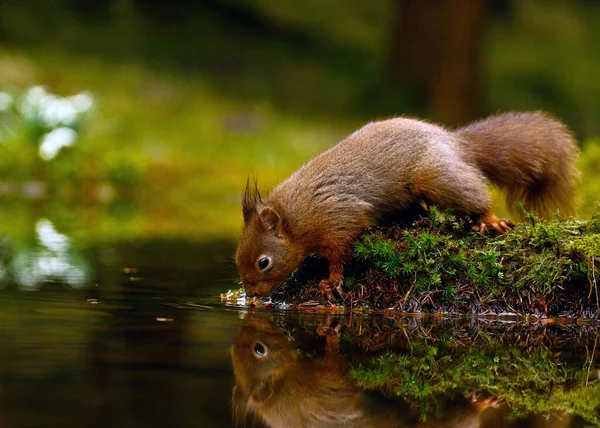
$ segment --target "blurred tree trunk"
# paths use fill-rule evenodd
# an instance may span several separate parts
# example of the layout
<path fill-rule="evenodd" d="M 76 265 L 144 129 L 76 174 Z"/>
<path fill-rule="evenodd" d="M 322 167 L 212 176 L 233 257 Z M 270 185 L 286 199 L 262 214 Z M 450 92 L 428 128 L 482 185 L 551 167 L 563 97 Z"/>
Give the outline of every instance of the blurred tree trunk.
<path fill-rule="evenodd" d="M 435 119 L 450 125 L 462 124 L 478 116 L 480 101 L 481 59 L 481 49 L 487 16 L 485 0 L 395 0 L 395 22 L 392 32 L 392 51 L 390 57 L 390 78 L 416 85 L 421 89 L 426 103 Z"/>

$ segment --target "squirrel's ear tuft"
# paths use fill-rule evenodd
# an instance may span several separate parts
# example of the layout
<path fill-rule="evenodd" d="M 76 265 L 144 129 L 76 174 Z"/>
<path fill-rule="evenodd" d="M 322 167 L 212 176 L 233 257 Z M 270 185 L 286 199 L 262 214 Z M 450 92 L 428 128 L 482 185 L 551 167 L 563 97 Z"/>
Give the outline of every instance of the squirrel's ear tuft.
<path fill-rule="evenodd" d="M 250 181 L 248 177 L 242 200 L 242 207 L 244 222 L 247 223 L 253 215 L 258 214 L 259 205 L 262 205 L 262 200 L 257 186 L 257 182 L 255 179 L 253 185 L 250 184 Z"/>
<path fill-rule="evenodd" d="M 273 208 L 269 207 L 264 207 L 259 211 L 259 216 L 265 228 L 274 232 L 279 237 L 281 237 L 283 232 L 283 226 L 281 217 Z"/>

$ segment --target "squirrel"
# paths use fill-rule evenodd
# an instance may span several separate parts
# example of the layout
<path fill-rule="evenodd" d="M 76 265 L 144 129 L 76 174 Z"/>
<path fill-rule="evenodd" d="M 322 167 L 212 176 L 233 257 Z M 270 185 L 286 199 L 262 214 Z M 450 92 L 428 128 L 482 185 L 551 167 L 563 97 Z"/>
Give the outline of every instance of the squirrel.
<path fill-rule="evenodd" d="M 487 187 L 488 180 L 505 191 L 507 204 L 511 209 L 516 201 L 523 201 L 527 209 L 545 217 L 557 208 L 565 215 L 574 211 L 575 190 L 579 174 L 575 165 L 579 150 L 574 137 L 565 125 L 543 112 L 510 112 L 489 117 L 455 130 L 411 118 L 401 117 L 369 123 L 314 158 L 281 183 L 263 201 L 255 183 L 253 187 L 247 182 L 242 201 L 244 225 L 236 253 L 236 262 L 241 280 L 248 296 L 266 296 L 285 281 L 309 254 L 318 254 L 329 261 L 329 277 L 320 282 L 319 287 L 329 301 L 334 301 L 334 289 L 343 299 L 343 266 L 352 256 L 352 244 L 364 229 L 376 224 L 384 216 L 422 202 L 452 209 L 455 214 L 471 217 L 475 222 L 474 229 L 482 235 L 489 229 L 501 234 L 515 227 L 510 221 L 498 218 L 492 210 Z"/>

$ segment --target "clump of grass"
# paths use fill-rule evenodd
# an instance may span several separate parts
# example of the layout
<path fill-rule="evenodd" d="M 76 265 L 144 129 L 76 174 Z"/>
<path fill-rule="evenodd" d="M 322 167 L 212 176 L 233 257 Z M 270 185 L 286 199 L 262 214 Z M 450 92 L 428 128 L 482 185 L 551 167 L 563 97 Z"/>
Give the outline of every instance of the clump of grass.
<path fill-rule="evenodd" d="M 357 241 L 354 248 L 354 261 L 346 268 L 345 285 L 349 291 L 347 300 L 338 303 L 350 309 L 382 310 L 391 309 L 407 312 L 436 312 L 486 314 L 512 313 L 518 315 L 542 317 L 597 318 L 600 307 L 597 285 L 600 277 L 600 212 L 590 220 L 557 220 L 543 221 L 526 212 L 527 220 L 517 225 L 515 230 L 500 236 L 487 235 L 483 237 L 473 232 L 465 219 L 455 216 L 449 210 L 441 211 L 433 207 L 428 210 L 428 216 L 417 219 L 411 227 L 404 228 L 394 225 L 369 229 Z M 278 293 L 279 301 L 295 304 L 316 300 L 326 304 L 316 288 L 319 279 L 327 275 L 327 271 L 321 262 L 316 269 L 312 259 Z"/>

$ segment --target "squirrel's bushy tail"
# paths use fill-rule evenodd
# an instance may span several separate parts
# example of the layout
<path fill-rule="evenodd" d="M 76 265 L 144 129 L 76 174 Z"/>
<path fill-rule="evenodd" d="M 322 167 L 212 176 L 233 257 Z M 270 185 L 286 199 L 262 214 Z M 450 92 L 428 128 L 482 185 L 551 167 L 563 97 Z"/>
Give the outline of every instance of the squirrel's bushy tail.
<path fill-rule="evenodd" d="M 460 138 L 463 147 L 482 172 L 494 183 L 506 191 L 506 198 L 509 209 L 514 210 L 516 202 L 523 201 L 528 210 L 532 210 L 538 215 L 547 216 L 557 209 L 563 214 L 573 214 L 576 204 L 576 190 L 579 174 L 575 164 L 579 150 L 577 143 L 568 128 L 557 120 L 542 112 L 529 112 L 527 113 L 509 113 L 493 116 L 470 124 L 455 131 Z"/>

